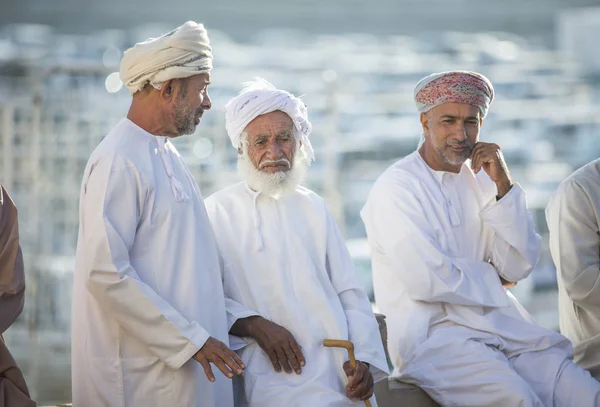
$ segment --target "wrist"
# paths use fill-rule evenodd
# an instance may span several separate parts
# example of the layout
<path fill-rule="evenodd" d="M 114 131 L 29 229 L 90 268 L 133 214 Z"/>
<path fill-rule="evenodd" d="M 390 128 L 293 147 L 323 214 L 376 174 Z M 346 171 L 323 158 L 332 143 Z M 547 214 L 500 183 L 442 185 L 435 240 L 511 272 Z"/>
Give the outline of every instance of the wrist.
<path fill-rule="evenodd" d="M 229 334 L 240 337 L 253 337 L 253 327 L 255 323 L 255 319 L 260 317 L 256 316 L 252 316 L 248 317 L 242 318 L 237 319 L 230 329 Z"/>
<path fill-rule="evenodd" d="M 509 178 L 508 180 L 503 180 L 496 183 L 497 191 L 497 200 L 498 200 L 505 196 L 511 189 L 513 185 Z"/>
<path fill-rule="evenodd" d="M 262 321 L 262 317 L 258 316 L 251 316 L 243 319 L 243 326 L 244 336 L 254 338 L 255 334 L 255 328 L 256 324 L 260 322 L 261 319 Z"/>

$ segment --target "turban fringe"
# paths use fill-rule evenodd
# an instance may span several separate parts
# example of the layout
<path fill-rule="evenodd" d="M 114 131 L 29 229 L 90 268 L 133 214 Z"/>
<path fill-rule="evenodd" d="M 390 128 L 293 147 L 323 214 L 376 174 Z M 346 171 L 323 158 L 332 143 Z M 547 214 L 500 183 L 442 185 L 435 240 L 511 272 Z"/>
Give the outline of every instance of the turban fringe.
<path fill-rule="evenodd" d="M 226 104 L 226 128 L 232 144 L 236 148 L 240 148 L 241 135 L 248 124 L 258 116 L 276 111 L 281 111 L 285 113 L 292 119 L 296 134 L 307 152 L 309 160 L 314 161 L 314 152 L 308 137 L 312 130 L 312 126 L 308 119 L 307 108 L 303 101 L 290 93 L 276 88 L 265 80 L 261 79 L 250 84 L 251 88 L 244 90 Z"/>
<path fill-rule="evenodd" d="M 452 71 L 433 74 L 422 79 L 417 85 L 414 92 L 414 98 L 417 108 L 421 113 L 425 113 L 437 106 L 446 103 L 464 103 L 477 106 L 481 110 L 482 119 L 486 116 L 494 97 L 494 90 L 490 81 L 484 76 L 475 72 L 461 71 Z"/>
<path fill-rule="evenodd" d="M 132 95 L 149 83 L 155 86 L 170 79 L 183 78 L 212 70 L 212 51 L 206 30 L 202 24 L 190 21 L 170 32 L 157 38 L 149 39 L 136 45 L 125 52 L 120 64 L 120 77 Z"/>

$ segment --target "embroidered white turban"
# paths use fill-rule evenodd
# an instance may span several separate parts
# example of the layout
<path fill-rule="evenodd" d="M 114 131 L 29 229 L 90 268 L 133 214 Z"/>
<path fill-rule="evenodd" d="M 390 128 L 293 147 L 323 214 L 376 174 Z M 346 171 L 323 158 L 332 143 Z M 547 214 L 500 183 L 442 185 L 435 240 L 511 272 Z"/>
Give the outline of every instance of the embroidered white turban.
<path fill-rule="evenodd" d="M 309 160 L 314 161 L 314 152 L 308 138 L 312 130 L 312 126 L 308 119 L 308 114 L 306 106 L 303 101 L 290 93 L 279 89 L 264 79 L 258 78 L 252 82 L 245 83 L 243 90 L 226 104 L 226 128 L 232 144 L 236 149 L 240 147 L 241 136 L 248 124 L 258 116 L 276 111 L 281 111 L 285 113 L 292 119 L 295 130 L 295 134 L 300 140 L 305 149 Z"/>
<path fill-rule="evenodd" d="M 160 83 L 172 79 L 185 78 L 211 70 L 213 57 L 207 32 L 203 25 L 192 21 L 189 21 L 174 30 L 157 38 L 151 38 L 137 44 L 125 52 L 120 65 L 120 77 L 132 95 L 149 83 L 158 88 Z"/>
<path fill-rule="evenodd" d="M 430 75 L 422 79 L 417 85 L 414 91 L 414 99 L 419 112 L 424 113 L 444 103 L 464 103 L 473 105 L 479 107 L 483 119 L 486 115 L 494 97 L 494 90 L 490 81 L 484 76 L 478 73 L 466 71 L 449 71 Z"/>

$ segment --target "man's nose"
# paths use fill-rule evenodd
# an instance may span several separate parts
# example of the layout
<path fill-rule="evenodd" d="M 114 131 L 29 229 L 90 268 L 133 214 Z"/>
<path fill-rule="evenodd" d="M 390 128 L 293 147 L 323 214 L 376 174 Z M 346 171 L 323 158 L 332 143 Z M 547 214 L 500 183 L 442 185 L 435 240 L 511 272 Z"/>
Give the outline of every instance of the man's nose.
<path fill-rule="evenodd" d="M 454 135 L 459 141 L 463 141 L 467 139 L 468 138 L 467 136 L 466 127 L 463 123 L 459 123 L 458 125 L 457 123 L 457 128 L 455 130 Z"/>
<path fill-rule="evenodd" d="M 212 106 L 212 101 L 208 93 L 208 91 L 204 96 L 203 100 L 201 105 L 204 110 L 210 110 Z"/>
<path fill-rule="evenodd" d="M 282 154 L 282 150 L 279 145 L 278 141 L 273 141 L 269 144 L 268 149 L 268 155 L 269 159 L 274 160 L 281 158 Z"/>

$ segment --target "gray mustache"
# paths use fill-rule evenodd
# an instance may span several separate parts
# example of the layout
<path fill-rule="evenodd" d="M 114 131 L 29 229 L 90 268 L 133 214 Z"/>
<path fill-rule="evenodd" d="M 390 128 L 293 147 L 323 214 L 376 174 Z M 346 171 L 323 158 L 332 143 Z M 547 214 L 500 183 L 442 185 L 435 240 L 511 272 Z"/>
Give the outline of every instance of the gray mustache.
<path fill-rule="evenodd" d="M 260 163 L 259 168 L 260 169 L 264 168 L 264 166 L 271 165 L 276 164 L 274 165 L 281 164 L 285 164 L 289 167 L 291 166 L 290 161 L 285 158 L 280 158 L 282 159 L 274 160 L 266 160 Z"/>

